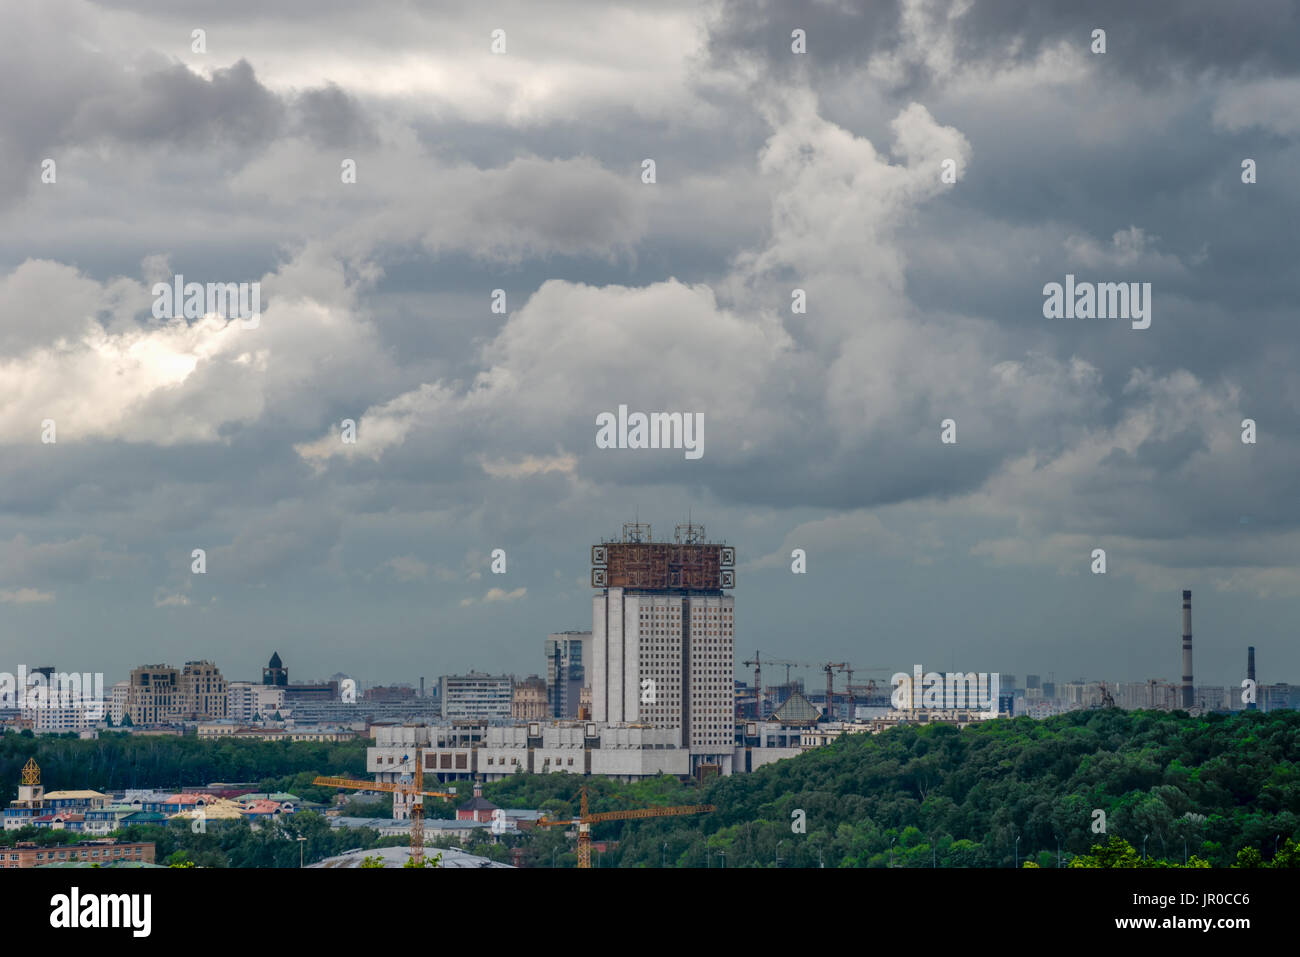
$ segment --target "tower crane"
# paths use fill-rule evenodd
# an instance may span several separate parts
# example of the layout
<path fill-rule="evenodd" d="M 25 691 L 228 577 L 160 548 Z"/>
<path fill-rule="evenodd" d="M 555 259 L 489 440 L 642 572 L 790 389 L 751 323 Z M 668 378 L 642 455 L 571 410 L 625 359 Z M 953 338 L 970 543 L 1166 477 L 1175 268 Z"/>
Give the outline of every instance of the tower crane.
<path fill-rule="evenodd" d="M 846 692 L 850 703 L 849 716 L 850 721 L 854 720 L 856 700 L 856 693 L 860 691 L 868 698 L 875 693 L 877 687 L 875 679 L 870 679 L 866 685 L 854 685 L 853 680 L 854 671 L 873 673 L 885 674 L 889 673 L 889 669 L 883 668 L 855 668 L 850 665 L 844 665 L 839 668 L 847 674 Z"/>
<path fill-rule="evenodd" d="M 826 675 L 826 721 L 834 720 L 834 702 L 833 677 L 835 671 L 841 671 L 848 668 L 848 663 L 823 663 L 822 668 Z"/>
<path fill-rule="evenodd" d="M 442 798 L 456 798 L 455 793 L 423 790 L 423 772 L 422 749 L 415 748 L 415 770 L 413 783 L 400 782 L 379 782 L 331 776 L 318 776 L 313 781 L 313 785 L 351 790 L 361 790 L 391 793 L 411 802 L 410 854 L 415 866 L 422 866 L 424 842 L 422 797 L 426 796 Z M 411 760 L 404 754 L 401 769 Z"/>
<path fill-rule="evenodd" d="M 759 720 L 763 720 L 763 694 L 761 678 L 761 665 L 765 662 L 761 660 L 761 652 L 756 651 L 754 658 L 743 662 L 742 665 L 754 667 L 754 681 L 756 704 L 755 718 Z M 809 664 L 790 660 L 769 658 L 766 662 L 769 665 L 786 666 L 786 684 L 789 685 L 790 677 L 790 668 L 795 667 L 811 667 Z"/>
<path fill-rule="evenodd" d="M 578 868 L 590 868 L 590 855 L 591 843 L 590 828 L 592 824 L 606 821 L 678 816 L 711 812 L 716 808 L 712 805 L 666 806 L 589 814 L 588 793 L 587 786 L 583 785 L 580 790 L 580 812 L 578 817 L 570 819 L 550 820 L 543 818 L 536 823 L 542 827 L 578 827 Z"/>

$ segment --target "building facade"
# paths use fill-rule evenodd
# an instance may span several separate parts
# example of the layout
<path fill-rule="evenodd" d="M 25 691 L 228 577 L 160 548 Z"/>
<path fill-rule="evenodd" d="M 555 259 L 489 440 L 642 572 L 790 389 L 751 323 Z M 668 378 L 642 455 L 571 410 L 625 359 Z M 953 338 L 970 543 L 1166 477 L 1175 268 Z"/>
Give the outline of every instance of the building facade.
<path fill-rule="evenodd" d="M 677 527 L 673 543 L 653 542 L 648 525 L 625 524 L 623 540 L 593 547 L 592 583 L 602 590 L 593 597 L 591 676 L 593 720 L 598 723 L 637 724 L 678 732 L 680 744 L 690 752 L 693 771 L 709 764 L 728 774 L 734 751 L 734 599 L 722 590 L 734 586 L 734 548 L 703 542 L 704 527 L 690 524 Z"/>
<path fill-rule="evenodd" d="M 135 726 L 151 725 L 180 720 L 184 712 L 180 700 L 180 673 L 176 668 L 161 664 L 139 666 L 131 671 L 126 712 Z"/>
<path fill-rule="evenodd" d="M 186 662 L 180 677 L 179 687 L 182 704 L 187 713 L 195 718 L 225 719 L 228 714 L 228 684 L 217 667 L 209 660 Z"/>
<path fill-rule="evenodd" d="M 531 676 L 514 684 L 511 717 L 516 720 L 531 721 L 543 720 L 549 718 L 548 694 L 547 682 L 539 676 Z"/>
<path fill-rule="evenodd" d="M 562 719 L 574 719 L 580 716 L 582 689 L 587 686 L 586 664 L 592 636 L 591 632 L 568 631 L 550 634 L 543 645 L 547 664 L 546 681 L 550 717 Z"/>
<path fill-rule="evenodd" d="M 286 707 L 284 686 L 256 684 L 251 682 L 229 682 L 227 694 L 227 717 L 233 722 L 247 724 L 256 721 L 272 719 L 277 713 L 283 714 Z"/>
<path fill-rule="evenodd" d="M 109 705 L 109 716 L 114 726 L 120 726 L 127 709 L 130 685 L 130 681 L 121 681 L 114 684 L 111 691 L 111 697 Z"/>
<path fill-rule="evenodd" d="M 5 868 L 30 868 L 51 864 L 77 862 L 89 862 L 104 866 L 127 862 L 154 864 L 155 860 L 155 844 L 150 842 L 120 843 L 114 840 L 84 840 L 77 843 L 61 846 L 44 846 L 33 843 L 20 843 L 12 847 L 0 849 L 0 858 Z"/>
<path fill-rule="evenodd" d="M 448 720 L 467 720 L 480 718 L 504 720 L 510 720 L 513 703 L 513 677 L 508 675 L 495 676 L 472 672 L 468 675 L 440 677 L 439 682 L 442 717 Z"/>

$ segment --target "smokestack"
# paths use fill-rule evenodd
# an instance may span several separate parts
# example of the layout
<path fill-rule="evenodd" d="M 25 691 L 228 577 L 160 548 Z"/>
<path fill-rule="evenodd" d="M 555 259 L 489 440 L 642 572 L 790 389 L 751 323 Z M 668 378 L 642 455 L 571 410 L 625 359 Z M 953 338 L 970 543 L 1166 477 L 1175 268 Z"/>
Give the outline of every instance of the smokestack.
<path fill-rule="evenodd" d="M 1182 608 L 1183 627 L 1182 650 L 1182 708 L 1187 709 L 1194 707 L 1191 607 L 1191 590 L 1185 590 L 1181 593 L 1183 597 Z"/>
<path fill-rule="evenodd" d="M 1255 646 L 1248 646 L 1248 661 L 1247 676 L 1254 688 L 1256 684 L 1255 655 Z M 1247 709 L 1252 711 L 1257 710 L 1255 700 L 1251 700 L 1247 705 Z"/>

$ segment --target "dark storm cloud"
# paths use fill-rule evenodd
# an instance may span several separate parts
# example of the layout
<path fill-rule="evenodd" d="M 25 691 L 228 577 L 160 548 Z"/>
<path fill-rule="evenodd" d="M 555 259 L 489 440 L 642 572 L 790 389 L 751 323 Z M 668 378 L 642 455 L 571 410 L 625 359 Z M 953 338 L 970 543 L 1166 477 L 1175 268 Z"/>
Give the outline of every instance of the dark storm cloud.
<path fill-rule="evenodd" d="M 778 75 L 787 76 L 803 67 L 808 61 L 792 52 L 792 31 L 799 28 L 806 32 L 809 55 L 833 68 L 860 68 L 873 51 L 892 48 L 899 42 L 901 33 L 901 5 L 897 0 L 863 3 L 816 0 L 726 0 L 710 25 L 708 49 L 716 65 L 724 69 L 736 66 L 737 58 L 756 57 Z"/>
<path fill-rule="evenodd" d="M 280 99 L 258 82 L 252 66 L 242 59 L 228 68 L 214 70 L 209 81 L 180 64 L 142 76 L 137 83 L 109 94 L 93 95 L 81 105 L 67 134 L 75 141 L 107 137 L 124 142 L 148 145 L 164 142 L 196 147 L 214 144 L 245 149 L 263 144 L 278 133 L 286 112 Z"/>
<path fill-rule="evenodd" d="M 1101 0 L 1084 5 L 1013 0 L 1006 2 L 978 2 L 957 21 L 960 51 L 963 58 L 990 60 L 1004 57 L 1012 40 L 1021 44 L 1017 57 L 1023 60 L 1060 41 L 1076 41 L 1086 50 L 1093 28 L 1107 29 L 1107 66 L 1146 80 L 1173 81 L 1178 73 L 1195 74 L 1213 72 L 1228 75 L 1258 72 L 1294 75 L 1300 67 L 1296 44 L 1300 31 L 1300 3 L 1295 0 L 1269 0 L 1243 5 L 1224 4 L 1215 0 L 1189 0 L 1170 4 Z"/>
<path fill-rule="evenodd" d="M 895 52 L 905 39 L 909 16 L 936 30 L 950 24 L 958 63 L 997 66 L 1029 60 L 1064 40 L 1087 52 L 1093 28 L 1107 31 L 1107 55 L 1097 66 L 1147 81 L 1171 82 L 1177 74 L 1219 73 L 1229 75 L 1258 72 L 1294 75 L 1300 67 L 1295 41 L 1300 32 L 1300 3 L 1295 0 L 1265 0 L 1247 5 L 1224 4 L 1215 0 L 1193 0 L 1170 4 L 1106 0 L 1080 4 L 1018 0 L 978 0 L 954 18 L 955 0 L 918 5 L 891 0 L 870 3 L 766 0 L 727 0 L 711 30 L 710 53 L 721 67 L 740 57 L 755 57 L 778 76 L 788 76 L 805 69 L 814 80 L 827 66 L 833 71 L 860 69 L 873 54 Z M 932 70 L 916 59 L 907 64 L 902 88 L 914 90 L 934 79 Z M 791 31 L 795 28 L 806 30 L 808 52 L 804 57 L 791 54 Z"/>
<path fill-rule="evenodd" d="M 373 125 L 357 101 L 336 85 L 331 84 L 320 89 L 306 91 L 298 97 L 294 103 L 301 131 L 317 144 L 325 148 L 342 147 L 372 144 L 375 138 Z"/>

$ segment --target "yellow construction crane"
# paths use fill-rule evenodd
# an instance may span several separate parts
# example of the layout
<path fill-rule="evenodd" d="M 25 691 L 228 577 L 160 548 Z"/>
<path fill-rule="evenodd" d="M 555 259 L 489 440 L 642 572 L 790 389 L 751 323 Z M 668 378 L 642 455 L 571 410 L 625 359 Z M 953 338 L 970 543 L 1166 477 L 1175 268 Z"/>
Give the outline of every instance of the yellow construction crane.
<path fill-rule="evenodd" d="M 422 866 L 424 842 L 422 797 L 456 798 L 454 793 L 423 790 L 423 772 L 422 749 L 416 748 L 415 753 L 415 770 L 413 784 L 368 781 L 341 777 L 319 776 L 312 781 L 314 785 L 353 790 L 362 790 L 392 793 L 411 800 L 410 854 L 415 866 Z M 407 763 L 404 756 L 403 766 Z"/>
<path fill-rule="evenodd" d="M 589 813 L 587 786 L 583 785 L 580 791 L 580 814 L 577 818 L 552 821 L 544 818 L 538 821 L 538 827 L 578 826 L 578 868 L 590 868 L 590 855 L 591 843 L 590 828 L 592 824 L 606 821 L 676 816 L 711 812 L 715 810 L 714 805 L 667 806 L 598 813 L 594 814 Z"/>

